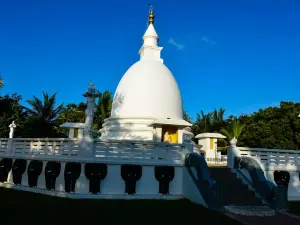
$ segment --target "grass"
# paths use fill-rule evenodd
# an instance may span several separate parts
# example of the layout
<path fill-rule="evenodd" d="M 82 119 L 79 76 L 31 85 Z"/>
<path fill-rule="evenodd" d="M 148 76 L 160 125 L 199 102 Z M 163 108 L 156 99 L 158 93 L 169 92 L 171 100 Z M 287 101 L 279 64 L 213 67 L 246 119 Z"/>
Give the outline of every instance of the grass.
<path fill-rule="evenodd" d="M 0 215 L 1 225 L 22 225 L 26 224 L 35 225 L 47 225 L 45 224 L 57 225 L 61 224 L 65 225 L 69 224 L 76 225 L 100 224 L 107 225 L 112 224 L 149 225 L 172 224 L 172 225 L 179 224 L 181 225 L 207 223 L 211 224 L 225 224 L 234 225 L 241 224 L 217 212 L 210 211 L 203 207 L 192 203 L 187 200 L 178 200 L 174 201 L 160 200 L 76 200 L 54 197 L 33 193 L 0 188 Z"/>

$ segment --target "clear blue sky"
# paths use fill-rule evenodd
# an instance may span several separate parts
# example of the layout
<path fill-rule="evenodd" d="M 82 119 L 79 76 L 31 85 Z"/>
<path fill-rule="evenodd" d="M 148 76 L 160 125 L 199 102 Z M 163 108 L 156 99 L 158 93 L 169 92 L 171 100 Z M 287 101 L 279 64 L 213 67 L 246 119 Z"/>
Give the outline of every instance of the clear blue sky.
<path fill-rule="evenodd" d="M 185 108 L 193 119 L 201 109 L 206 112 L 222 107 L 226 109 L 228 114 L 250 113 L 260 108 L 277 105 L 281 100 L 300 101 L 300 0 L 294 0 L 209 0 L 204 1 L 188 0 L 152 0 L 156 15 L 155 27 L 160 37 L 160 45 L 164 47 L 162 55 L 166 64 L 173 73 L 180 87 Z M 142 44 L 142 36 L 146 28 L 149 1 L 137 0 L 126 1 L 116 0 L 105 1 L 77 0 L 0 0 L 0 71 L 5 81 L 5 86 L 1 94 L 17 92 L 22 95 L 24 100 L 31 98 L 33 94 L 40 97 L 43 90 L 49 93 L 57 92 L 58 101 L 68 103 L 86 101 L 81 95 L 92 80 L 100 91 L 109 90 L 114 92 L 120 79 L 129 67 L 139 59 L 138 51 Z"/>

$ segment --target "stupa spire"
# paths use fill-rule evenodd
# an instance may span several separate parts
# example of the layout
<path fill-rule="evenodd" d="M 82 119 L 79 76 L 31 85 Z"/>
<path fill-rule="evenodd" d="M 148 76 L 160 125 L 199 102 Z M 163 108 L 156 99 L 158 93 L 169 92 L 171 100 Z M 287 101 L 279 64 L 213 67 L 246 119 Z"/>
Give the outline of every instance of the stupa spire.
<path fill-rule="evenodd" d="M 149 14 L 148 21 L 148 25 L 153 24 L 154 24 L 155 15 L 154 14 L 153 8 L 151 4 L 149 4 Z"/>
<path fill-rule="evenodd" d="M 144 42 L 144 46 L 149 46 L 156 47 L 158 42 L 159 38 L 155 30 L 154 25 L 153 27 L 155 17 L 152 5 L 150 3 L 149 6 L 149 10 L 148 23 L 148 27 L 143 37 Z"/>
<path fill-rule="evenodd" d="M 153 8 L 151 4 L 149 6 L 148 25 L 148 27 L 144 35 L 143 36 L 143 40 L 144 42 L 142 47 L 139 52 L 141 56 L 141 59 L 149 59 L 159 61 L 163 61 L 160 57 L 160 52 L 162 49 L 162 47 L 159 47 L 157 44 L 159 40 L 159 38 L 156 32 L 153 23 L 154 25 L 154 21 L 155 17 Z"/>

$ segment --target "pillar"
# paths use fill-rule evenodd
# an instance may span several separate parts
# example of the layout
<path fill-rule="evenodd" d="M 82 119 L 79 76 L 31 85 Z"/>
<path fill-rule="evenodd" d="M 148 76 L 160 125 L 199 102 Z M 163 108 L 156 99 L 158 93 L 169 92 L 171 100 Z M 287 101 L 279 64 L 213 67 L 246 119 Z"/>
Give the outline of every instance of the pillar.
<path fill-rule="evenodd" d="M 232 168 L 234 168 L 234 158 L 236 157 L 240 157 L 240 153 L 239 150 L 236 145 L 237 143 L 237 139 L 233 138 L 230 142 L 230 146 L 227 151 L 227 167 Z"/>

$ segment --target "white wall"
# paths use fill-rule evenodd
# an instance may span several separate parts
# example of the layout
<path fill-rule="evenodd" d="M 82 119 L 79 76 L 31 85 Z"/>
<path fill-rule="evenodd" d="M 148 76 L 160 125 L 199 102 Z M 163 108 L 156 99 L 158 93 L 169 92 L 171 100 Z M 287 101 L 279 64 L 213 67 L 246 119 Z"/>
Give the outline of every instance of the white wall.
<path fill-rule="evenodd" d="M 121 165 L 115 165 L 111 164 L 113 165 L 108 165 L 107 177 L 103 181 L 102 179 L 100 189 L 102 195 L 123 195 L 125 191 L 125 182 L 121 176 Z M 137 199 L 139 195 L 145 195 L 154 196 L 158 195 L 159 187 L 159 182 L 156 180 L 154 170 L 155 166 L 143 166 L 142 171 L 142 175 L 141 179 L 137 182 L 136 187 L 136 192 L 135 196 Z M 169 191 L 169 196 L 174 196 L 183 197 L 183 166 L 176 166 L 174 179 L 170 182 Z M 84 164 L 81 164 L 81 174 L 76 183 L 75 195 L 76 194 L 92 195 L 89 192 L 89 180 L 85 177 L 84 168 Z M 65 192 L 64 173 L 65 163 L 61 163 L 61 169 L 60 174 L 56 181 L 56 188 L 55 192 Z M 37 188 L 29 188 L 32 189 L 41 189 L 46 191 L 45 178 L 45 168 L 48 161 L 43 161 L 43 169 L 41 174 L 38 179 L 38 184 Z M 27 168 L 22 178 L 22 187 L 29 187 L 28 184 Z M 12 172 L 10 171 L 7 184 L 10 184 L 14 186 L 12 178 Z M 29 166 L 30 160 L 27 160 L 27 167 Z"/>

